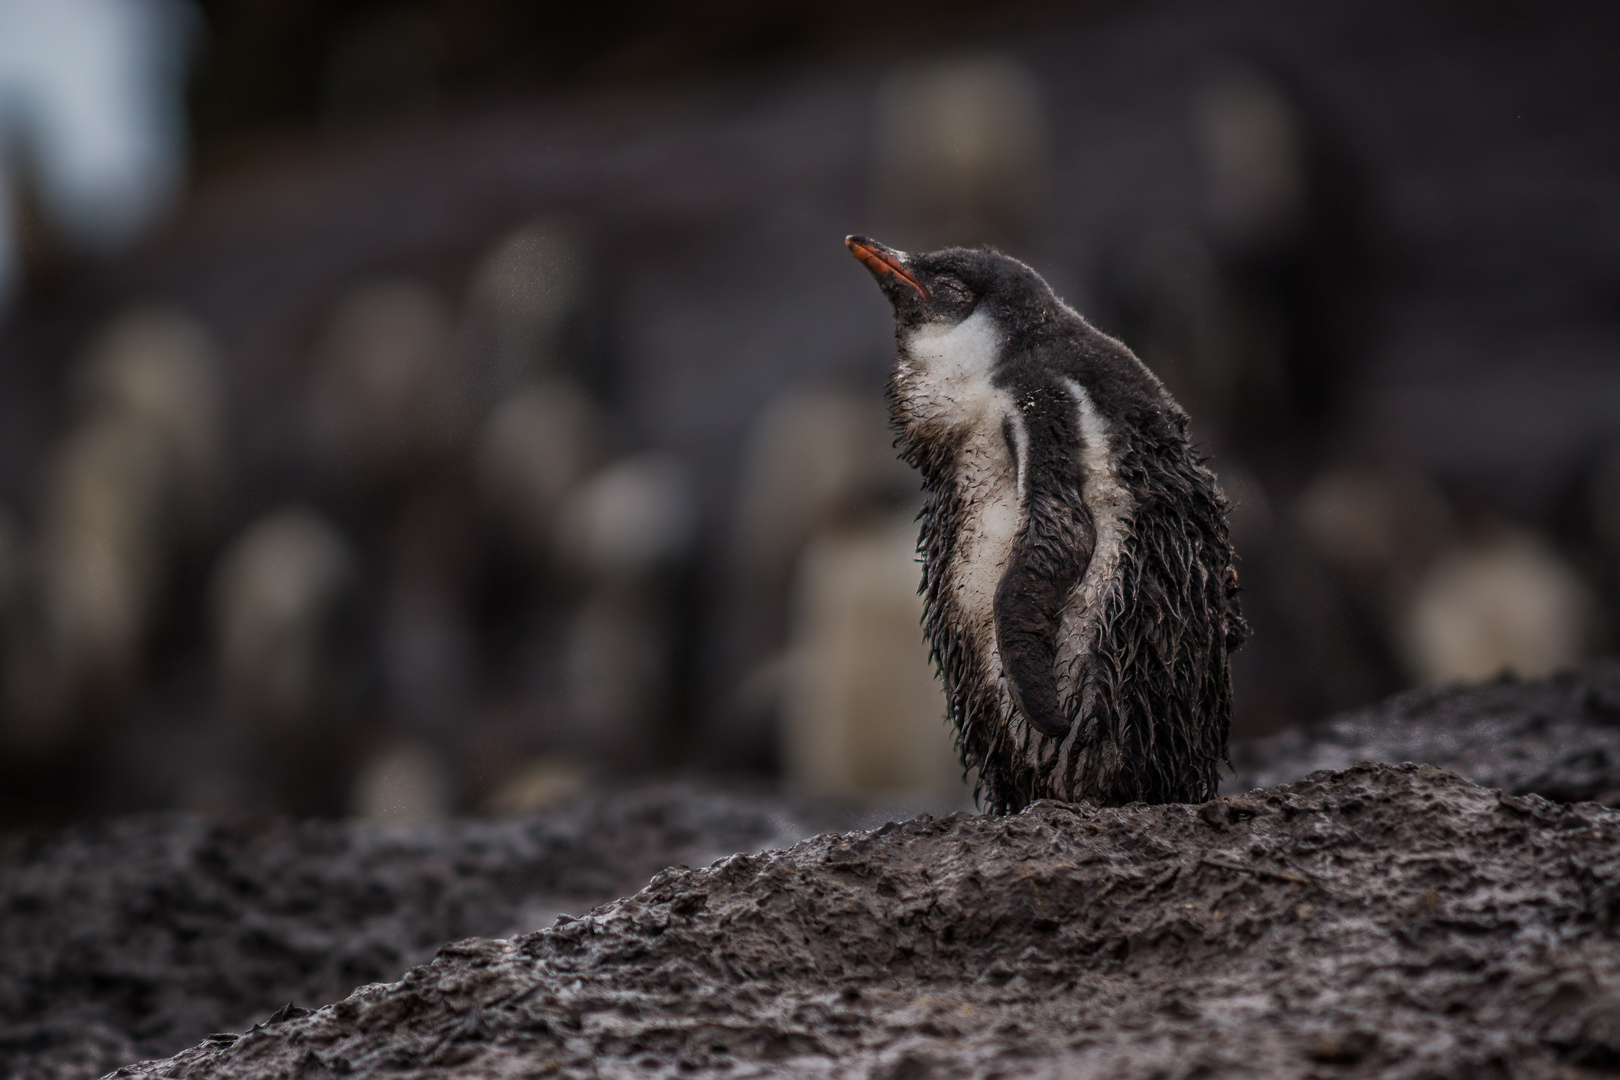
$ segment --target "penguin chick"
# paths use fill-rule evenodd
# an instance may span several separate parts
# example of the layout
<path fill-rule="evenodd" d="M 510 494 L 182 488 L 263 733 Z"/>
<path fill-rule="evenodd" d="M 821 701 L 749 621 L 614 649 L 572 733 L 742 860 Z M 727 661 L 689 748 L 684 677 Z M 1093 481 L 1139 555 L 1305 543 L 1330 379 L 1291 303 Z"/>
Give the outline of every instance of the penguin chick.
<path fill-rule="evenodd" d="M 1155 378 L 1121 343 L 1095 330 L 1026 265 L 992 250 L 952 248 L 914 256 L 853 235 L 845 243 L 875 276 L 896 311 L 897 360 L 888 387 L 901 456 L 921 471 L 925 493 L 919 548 L 923 558 L 924 626 L 941 672 L 962 761 L 978 773 L 981 798 L 996 811 L 1014 811 L 1041 797 L 1104 803 L 1202 801 L 1214 796 L 1226 753 L 1231 707 L 1229 656 L 1245 638 L 1223 493 L 1187 440 L 1187 417 Z"/>

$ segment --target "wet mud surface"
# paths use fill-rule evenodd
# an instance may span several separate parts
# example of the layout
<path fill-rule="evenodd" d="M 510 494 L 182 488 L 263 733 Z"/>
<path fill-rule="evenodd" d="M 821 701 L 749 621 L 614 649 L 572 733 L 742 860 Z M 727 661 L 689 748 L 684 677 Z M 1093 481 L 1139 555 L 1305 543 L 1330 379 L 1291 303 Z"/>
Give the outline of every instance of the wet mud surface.
<path fill-rule="evenodd" d="M 762 795 L 675 785 L 602 795 L 541 819 L 390 829 L 347 823 L 212 823 L 179 815 L 114 819 L 0 852 L 0 1079 L 81 1080 L 145 1058 L 179 1057 L 127 1068 L 124 1076 L 183 1078 L 610 1075 L 1097 1076 L 1289 1075 L 1556 1076 L 1620 1066 L 1620 814 L 1590 802 L 1620 788 L 1620 665 L 1535 682 L 1412 694 L 1314 728 L 1234 747 L 1237 781 L 1269 786 L 1202 805 L 1099 809 L 1042 804 L 1019 816 L 922 818 L 861 832 L 850 812 Z M 1430 760 L 1506 790 L 1502 794 L 1430 765 L 1351 765 L 1377 757 Z"/>
<path fill-rule="evenodd" d="M 822 835 L 784 851 L 729 858 L 706 870 L 669 870 L 636 895 L 529 936 L 454 942 L 398 983 L 373 985 L 314 1013 L 285 1012 L 241 1036 L 221 1035 L 168 1061 L 120 1070 L 130 1080 L 384 1075 L 449 1077 L 616 1076 L 1301 1076 L 1547 1076 L 1620 1062 L 1620 814 L 1593 804 L 1563 805 L 1490 791 L 1432 766 L 1365 765 L 1210 804 L 1108 809 L 1040 803 L 1018 816 L 921 818 L 869 832 Z"/>
<path fill-rule="evenodd" d="M 1505 681 L 1477 688 L 1444 687 L 1414 690 L 1372 707 L 1266 737 L 1233 743 L 1231 757 L 1236 774 L 1221 785 L 1225 794 L 1296 780 L 1318 769 L 1342 769 L 1360 761 L 1423 762 L 1453 770 L 1484 786 L 1566 802 L 1589 800 L 1620 806 L 1620 662 L 1611 661 L 1533 682 Z"/>
<path fill-rule="evenodd" d="M 749 793 L 667 785 L 598 796 L 540 819 L 392 828 L 352 823 L 269 820 L 224 824 L 181 815 L 137 816 L 89 825 L 0 853 L 0 1079 L 82 1080 L 139 1059 L 174 1053 L 213 1032 L 243 1029 L 289 1003 L 308 1008 L 337 1000 L 364 983 L 397 978 L 449 940 L 476 935 L 504 935 L 551 924 L 559 912 L 579 913 L 633 891 L 671 864 L 702 865 L 731 853 L 789 844 L 817 832 L 854 823 L 832 809 Z"/>

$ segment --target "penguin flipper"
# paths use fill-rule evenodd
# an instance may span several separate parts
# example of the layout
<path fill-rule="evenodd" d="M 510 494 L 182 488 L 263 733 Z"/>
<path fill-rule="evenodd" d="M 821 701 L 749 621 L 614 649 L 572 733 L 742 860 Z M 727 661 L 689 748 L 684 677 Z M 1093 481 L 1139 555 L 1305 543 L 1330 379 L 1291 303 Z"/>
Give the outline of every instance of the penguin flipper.
<path fill-rule="evenodd" d="M 1048 737 L 1059 738 L 1067 735 L 1074 719 L 1066 715 L 1058 692 L 1056 672 L 1057 638 L 1064 606 L 1089 565 L 1096 543 L 1096 525 L 1075 484 L 1058 482 L 1051 490 L 1033 489 L 1026 500 L 1026 517 L 994 596 L 994 623 L 1000 662 L 1015 703 L 1032 727 Z"/>

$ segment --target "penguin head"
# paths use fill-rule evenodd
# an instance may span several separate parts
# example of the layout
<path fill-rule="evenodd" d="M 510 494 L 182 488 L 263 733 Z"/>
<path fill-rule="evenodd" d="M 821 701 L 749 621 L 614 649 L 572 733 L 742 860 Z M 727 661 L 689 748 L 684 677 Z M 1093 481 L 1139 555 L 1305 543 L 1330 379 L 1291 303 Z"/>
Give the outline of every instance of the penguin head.
<path fill-rule="evenodd" d="M 1011 441 L 1023 428 L 1025 407 L 1013 404 L 1019 397 L 1025 406 L 1038 400 L 1073 402 L 1072 381 L 1079 374 L 1061 362 L 1060 352 L 1039 347 L 1039 340 L 1079 317 L 1053 293 L 1045 281 L 1026 264 L 989 248 L 949 248 L 927 253 L 906 253 L 864 237 L 849 236 L 845 245 L 873 274 L 895 311 L 899 361 L 890 386 L 896 420 L 905 438 L 913 443 L 954 442 L 985 424 Z M 1016 470 L 1022 464 L 1015 451 L 1003 463 Z M 1146 374 L 1127 352 L 1128 362 Z"/>
<path fill-rule="evenodd" d="M 929 327 L 937 330 L 952 327 L 971 317 L 988 298 L 994 306 L 1027 308 L 1032 300 L 1057 301 L 1043 281 L 1028 266 L 990 249 L 949 248 L 927 253 L 908 254 L 863 236 L 848 236 L 845 246 L 871 271 L 894 308 L 901 334 Z"/>

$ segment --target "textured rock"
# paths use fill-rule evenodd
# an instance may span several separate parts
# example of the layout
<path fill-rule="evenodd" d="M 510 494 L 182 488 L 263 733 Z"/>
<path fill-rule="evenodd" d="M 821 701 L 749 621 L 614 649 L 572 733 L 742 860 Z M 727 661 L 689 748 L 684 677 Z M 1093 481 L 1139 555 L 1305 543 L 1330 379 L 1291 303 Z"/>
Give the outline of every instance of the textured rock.
<path fill-rule="evenodd" d="M 267 820 L 227 825 L 176 814 L 115 819 L 0 852 L 0 1078 L 7 1080 L 81 1080 L 141 1058 L 173 1053 L 216 1031 L 242 1029 L 288 1003 L 314 1007 L 340 998 L 362 983 L 398 977 L 446 941 L 474 934 L 511 933 L 549 924 L 560 911 L 579 913 L 632 891 L 671 863 L 704 863 L 726 854 L 792 842 L 821 829 L 854 823 L 826 809 L 753 794 L 673 785 L 604 794 L 538 820 L 385 828 L 358 823 Z"/>
<path fill-rule="evenodd" d="M 1492 793 L 1432 769 L 1360 767 L 1197 807 L 1039 808 L 1019 817 L 924 819 L 867 833 L 816 837 L 791 851 L 730 858 L 709 871 L 668 871 L 643 893 L 537 935 L 461 943 L 397 983 L 370 986 L 310 1015 L 365 981 L 396 979 L 446 941 L 474 934 L 508 937 L 629 892 L 662 868 L 795 841 L 819 829 L 851 827 L 849 815 L 763 796 L 675 786 L 606 794 L 543 820 L 388 829 L 350 823 L 211 823 L 181 815 L 113 820 L 0 852 L 0 1080 L 79 1080 L 280 1014 L 247 1037 L 216 1036 L 141 1074 L 233 1078 L 395 1069 L 402 1075 L 527 1075 L 589 1063 L 600 1072 L 794 1072 L 912 1077 L 963 1074 L 1422 1073 L 1552 1075 L 1560 1068 L 1620 1064 L 1616 928 L 1620 923 L 1620 815 Z M 1535 682 L 1419 692 L 1308 729 L 1234 746 L 1239 784 L 1275 784 L 1363 758 L 1431 760 L 1512 792 L 1610 800 L 1620 788 L 1620 664 Z"/>
<path fill-rule="evenodd" d="M 287 1010 L 242 1036 L 218 1036 L 170 1060 L 120 1070 L 119 1077 L 184 1080 L 375 1075 L 454 1077 L 752 1075 L 1185 1077 L 1222 1075 L 1559 1076 L 1565 1067 L 1620 1064 L 1620 812 L 1500 794 L 1433 767 L 1365 765 L 1207 804 L 1100 809 L 1040 802 L 1018 816 L 921 818 L 867 832 L 818 836 L 785 851 L 727 858 L 705 870 L 667 870 L 636 895 L 526 937 L 458 941 L 396 983 L 372 985 L 312 1014 Z"/>
<path fill-rule="evenodd" d="M 1319 769 L 1342 769 L 1359 761 L 1424 762 L 1453 770 L 1480 784 L 1518 794 L 1538 794 L 1557 801 L 1597 800 L 1608 805 L 1620 804 L 1620 662 L 1610 661 L 1531 683 L 1506 680 L 1476 688 L 1446 687 L 1422 689 L 1399 695 L 1373 707 L 1267 737 L 1233 742 L 1231 758 L 1237 774 L 1222 786 L 1228 794 L 1292 781 Z"/>

